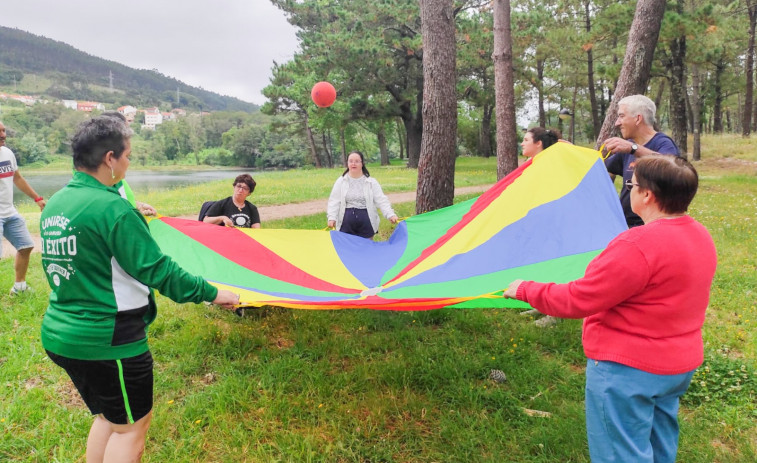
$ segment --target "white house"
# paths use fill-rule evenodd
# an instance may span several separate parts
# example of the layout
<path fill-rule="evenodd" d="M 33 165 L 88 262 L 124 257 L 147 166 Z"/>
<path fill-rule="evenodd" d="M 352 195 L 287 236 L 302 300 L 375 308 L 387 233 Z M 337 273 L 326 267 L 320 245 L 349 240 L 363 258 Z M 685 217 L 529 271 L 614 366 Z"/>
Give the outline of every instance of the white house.
<path fill-rule="evenodd" d="M 163 120 L 163 116 L 158 108 L 148 108 L 144 110 L 145 114 L 145 122 L 142 128 L 155 129 L 156 125 L 162 124 Z"/>
<path fill-rule="evenodd" d="M 137 112 L 137 108 L 130 105 L 126 105 L 118 108 L 117 111 L 125 117 L 129 123 L 133 122 Z"/>

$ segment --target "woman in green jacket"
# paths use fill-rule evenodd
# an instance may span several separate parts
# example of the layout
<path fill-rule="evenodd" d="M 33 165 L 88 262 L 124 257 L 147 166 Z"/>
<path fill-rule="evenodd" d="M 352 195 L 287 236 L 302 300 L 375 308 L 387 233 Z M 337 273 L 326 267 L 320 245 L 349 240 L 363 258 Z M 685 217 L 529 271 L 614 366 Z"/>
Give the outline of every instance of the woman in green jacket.
<path fill-rule="evenodd" d="M 147 327 L 155 318 L 157 312 L 152 287 L 177 302 L 213 302 L 231 310 L 239 301 L 238 295 L 213 287 L 201 277 L 187 273 L 160 250 L 151 235 L 144 218 L 121 197 L 115 185 L 123 179 L 129 166 L 131 129 L 115 118 L 101 116 L 82 124 L 72 140 L 74 176 L 71 182 L 51 198 L 41 217 L 40 227 L 43 268 L 52 291 L 41 329 L 42 343 L 51 359 L 68 373 L 95 418 L 89 434 L 86 456 L 88 462 L 113 461 L 138 461 L 143 453 L 146 433 L 151 421 L 153 378 L 152 358 L 147 342 Z"/>

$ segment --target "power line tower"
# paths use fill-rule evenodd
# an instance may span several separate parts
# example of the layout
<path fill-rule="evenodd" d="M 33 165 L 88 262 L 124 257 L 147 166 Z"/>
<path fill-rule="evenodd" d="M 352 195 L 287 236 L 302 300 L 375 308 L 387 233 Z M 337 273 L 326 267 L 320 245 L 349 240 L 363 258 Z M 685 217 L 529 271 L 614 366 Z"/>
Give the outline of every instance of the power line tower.
<path fill-rule="evenodd" d="M 114 91 L 113 84 L 113 75 L 112 71 L 109 71 L 109 91 L 112 93 Z"/>

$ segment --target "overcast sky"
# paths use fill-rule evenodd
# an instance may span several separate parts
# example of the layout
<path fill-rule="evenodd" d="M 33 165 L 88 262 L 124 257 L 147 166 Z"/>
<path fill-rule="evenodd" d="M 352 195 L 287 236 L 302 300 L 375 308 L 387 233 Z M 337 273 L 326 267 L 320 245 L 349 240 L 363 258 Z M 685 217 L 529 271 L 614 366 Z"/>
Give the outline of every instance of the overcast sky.
<path fill-rule="evenodd" d="M 273 62 L 283 63 L 289 60 L 297 50 L 296 29 L 287 22 L 283 13 L 266 0 L 0 0 L 0 25 L 16 28 L 68 44 L 84 52 L 138 69 L 155 69 L 190 85 L 258 104 L 266 102 L 260 91 L 268 85 Z"/>

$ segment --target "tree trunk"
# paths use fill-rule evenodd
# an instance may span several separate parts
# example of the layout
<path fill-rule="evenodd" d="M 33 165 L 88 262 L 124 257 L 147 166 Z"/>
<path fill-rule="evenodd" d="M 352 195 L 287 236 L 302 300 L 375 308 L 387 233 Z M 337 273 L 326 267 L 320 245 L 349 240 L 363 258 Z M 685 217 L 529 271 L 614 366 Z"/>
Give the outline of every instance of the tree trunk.
<path fill-rule="evenodd" d="M 693 119 L 691 116 L 693 113 L 692 104 L 689 97 L 688 93 L 684 92 L 685 101 L 687 114 L 688 115 L 687 120 L 687 130 L 692 133 L 694 132 L 694 126 Z"/>
<path fill-rule="evenodd" d="M 595 79 L 593 65 L 593 51 L 591 47 L 586 51 L 587 55 L 587 78 L 590 101 L 592 121 L 592 130 L 593 128 L 592 138 L 596 138 L 599 134 L 601 128 L 601 124 L 599 116 L 599 109 L 597 101 L 596 92 L 594 81 Z M 585 1 L 584 5 L 585 9 L 585 27 L 587 34 L 591 32 L 591 16 L 590 1 Z M 573 108 L 574 116 L 575 118 L 575 108 Z"/>
<path fill-rule="evenodd" d="M 722 53 L 715 64 L 715 70 L 713 78 L 713 117 L 714 115 L 713 124 L 713 132 L 718 133 L 723 133 L 722 108 L 722 103 L 724 99 L 722 89 L 722 78 L 725 71 L 725 65 Z"/>
<path fill-rule="evenodd" d="M 390 164 L 389 159 L 389 153 L 387 147 L 387 141 L 385 131 L 385 126 L 383 122 L 381 122 L 379 128 L 377 135 L 377 139 L 380 151 L 380 162 L 381 166 L 387 166 Z"/>
<path fill-rule="evenodd" d="M 481 125 L 479 145 L 480 152 L 486 159 L 492 156 L 492 134 L 491 125 L 494 106 L 488 103 L 485 103 L 483 109 L 483 113 Z"/>
<path fill-rule="evenodd" d="M 575 126 L 576 110 L 578 87 L 578 83 L 574 83 L 574 88 L 571 107 L 571 112 L 572 116 L 570 118 L 570 142 L 575 144 Z"/>
<path fill-rule="evenodd" d="M 420 0 L 422 32 L 424 48 L 423 67 L 424 81 L 422 113 L 423 125 L 423 133 L 418 170 L 418 178 L 416 200 L 416 213 L 419 214 L 452 205 L 454 197 L 455 146 L 457 131 L 457 116 L 455 23 L 453 0 Z"/>
<path fill-rule="evenodd" d="M 322 144 L 324 153 L 325 153 L 327 165 L 329 168 L 333 167 L 333 161 L 327 138 L 325 131 L 322 135 Z"/>
<path fill-rule="evenodd" d="M 319 158 L 317 153 L 317 149 L 312 130 L 307 122 L 305 122 L 305 126 L 307 135 L 308 142 L 310 150 L 312 162 L 316 168 L 322 168 L 321 162 Z"/>
<path fill-rule="evenodd" d="M 666 80 L 662 79 L 661 78 L 657 93 L 654 100 L 655 104 L 655 106 L 659 108 L 661 104 L 662 100 L 662 97 L 664 93 L 665 85 Z"/>
<path fill-rule="evenodd" d="M 757 22 L 757 0 L 746 0 L 749 18 L 749 30 L 748 47 L 746 53 L 746 60 L 745 73 L 746 77 L 745 98 L 743 109 L 742 136 L 749 137 L 751 132 L 751 122 L 753 99 L 754 75 L 755 29 Z"/>
<path fill-rule="evenodd" d="M 400 106 L 400 115 L 405 129 L 407 158 L 408 159 L 407 166 L 411 168 L 417 168 L 420 154 L 423 129 L 422 113 L 423 95 L 422 88 L 418 93 L 416 100 L 415 109 L 410 101 L 404 101 Z M 422 85 L 422 78 L 418 82 Z"/>
<path fill-rule="evenodd" d="M 653 57 L 666 4 L 665 0 L 638 0 L 627 43 L 626 52 L 618 82 L 609 108 L 596 143 L 597 149 L 604 140 L 610 137 L 614 130 L 614 124 L 617 117 L 617 102 L 622 98 L 628 95 L 645 93 L 649 81 Z"/>
<path fill-rule="evenodd" d="M 398 141 L 400 151 L 399 156 L 400 160 L 405 159 L 406 138 L 404 134 L 404 127 L 401 122 L 401 118 L 396 120 L 397 132 Z"/>
<path fill-rule="evenodd" d="M 539 123 L 540 127 L 546 127 L 547 125 L 545 108 L 544 107 L 544 87 L 543 83 L 544 75 L 544 59 L 537 59 L 536 63 L 537 67 L 537 86 L 536 86 L 538 97 L 538 103 Z"/>
<path fill-rule="evenodd" d="M 670 67 L 671 80 L 670 103 L 671 136 L 679 148 L 681 155 L 685 157 L 688 151 L 687 138 L 688 133 L 687 128 L 686 85 L 685 59 L 686 53 L 686 36 L 683 34 L 673 39 L 670 43 L 670 50 L 671 54 L 669 63 Z M 684 7 L 683 0 L 678 0 L 677 5 L 677 12 L 683 15 Z"/>
<path fill-rule="evenodd" d="M 700 141 L 701 133 L 701 126 L 700 121 L 701 117 L 700 86 L 700 78 L 698 65 L 692 63 L 691 67 L 692 79 L 692 112 L 691 112 L 694 130 L 693 131 L 693 148 L 692 159 L 698 162 L 701 158 L 701 145 Z"/>
<path fill-rule="evenodd" d="M 346 142 L 345 129 L 343 126 L 340 130 L 341 151 L 342 151 L 341 163 L 343 167 L 347 168 L 347 159 L 348 155 L 346 147 Z"/>
<path fill-rule="evenodd" d="M 517 147 L 516 124 L 514 94 L 513 59 L 512 48 L 510 0 L 493 0 L 494 38 L 493 59 L 494 63 L 495 85 L 496 122 L 497 130 L 497 178 L 501 179 L 517 168 Z"/>
<path fill-rule="evenodd" d="M 417 168 L 418 166 L 421 148 L 423 129 L 423 124 L 422 117 L 417 117 L 412 115 L 408 118 L 402 117 L 405 128 L 406 137 L 407 159 L 408 159 L 407 166 L 411 168 Z"/>

